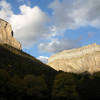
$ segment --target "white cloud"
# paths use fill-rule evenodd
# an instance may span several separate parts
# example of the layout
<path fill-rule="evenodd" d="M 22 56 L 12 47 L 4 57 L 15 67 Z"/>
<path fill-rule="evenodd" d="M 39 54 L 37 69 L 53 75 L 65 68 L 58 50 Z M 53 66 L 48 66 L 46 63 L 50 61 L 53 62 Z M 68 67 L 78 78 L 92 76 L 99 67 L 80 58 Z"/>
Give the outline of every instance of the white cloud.
<path fill-rule="evenodd" d="M 32 8 L 29 7 L 25 5 L 21 5 L 19 9 L 20 9 L 21 13 L 17 15 L 13 14 L 11 18 L 10 17 L 10 22 L 12 25 L 15 32 L 13 33 L 15 33 L 15 37 L 22 43 L 24 47 L 31 46 L 40 39 L 41 39 L 46 36 L 48 35 L 48 29 L 46 25 L 48 21 L 48 16 L 43 12 L 42 12 L 40 8 L 36 6 Z"/>
<path fill-rule="evenodd" d="M 40 50 L 46 52 L 52 53 L 56 53 L 67 49 L 77 48 L 79 45 L 80 39 L 73 40 L 71 39 L 55 39 L 50 42 L 46 43 L 41 43 L 39 46 Z"/>
<path fill-rule="evenodd" d="M 72 30 L 82 27 L 91 26 L 96 28 L 100 28 L 100 0 L 60 0 L 62 1 L 58 0 L 53 0 L 55 1 L 51 3 L 49 7 L 53 10 L 52 17 L 52 21 L 54 26 L 56 30 L 56 33 L 59 35 L 63 35 L 61 34 L 66 32 L 65 31 L 69 30 L 67 29 L 72 29 Z M 39 46 L 39 48 L 43 51 L 54 53 L 62 51 L 62 50 L 74 48 L 79 46 L 80 44 L 80 39 L 73 40 L 71 39 L 59 39 L 46 43 L 41 43 Z"/>
<path fill-rule="evenodd" d="M 38 59 L 44 63 L 47 64 L 48 62 L 48 57 L 43 56 L 39 56 Z"/>
<path fill-rule="evenodd" d="M 78 28 L 82 26 L 87 26 L 89 25 L 95 27 L 99 27 L 100 29 L 100 0 L 65 0 L 59 1 L 61 0 L 53 0 L 55 1 L 51 3 L 49 7 L 53 9 L 53 15 L 52 13 L 53 21 L 53 22 L 58 31 L 59 32 L 61 33 L 69 29 L 73 29 Z"/>
<path fill-rule="evenodd" d="M 21 42 L 22 46 L 26 48 L 31 46 L 35 43 L 36 43 L 40 40 L 44 38 L 49 36 L 49 28 L 46 24 L 48 23 L 49 19 L 45 12 L 42 11 L 38 6 L 34 6 L 33 8 L 30 7 L 25 5 L 21 5 L 19 8 L 20 12 L 19 14 L 14 14 L 14 13 L 11 8 L 12 8 L 10 4 L 5 0 L 1 0 L 0 3 L 0 18 L 1 18 L 8 21 L 10 23 L 11 23 L 14 33 L 14 35 L 17 39 L 18 40 Z"/>

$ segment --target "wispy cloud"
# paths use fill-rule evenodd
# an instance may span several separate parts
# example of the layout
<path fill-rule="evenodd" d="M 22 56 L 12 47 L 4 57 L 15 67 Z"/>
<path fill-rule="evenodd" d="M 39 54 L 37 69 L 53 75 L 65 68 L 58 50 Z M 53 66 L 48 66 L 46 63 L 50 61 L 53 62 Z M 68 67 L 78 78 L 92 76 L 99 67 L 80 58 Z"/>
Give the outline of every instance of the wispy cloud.
<path fill-rule="evenodd" d="M 15 0 L 19 3 L 28 4 L 26 5 L 31 6 L 31 0 Z"/>
<path fill-rule="evenodd" d="M 1 0 L 0 3 L 0 18 L 2 18 L 8 21 L 8 17 L 9 19 L 13 14 L 12 8 L 10 4 L 5 1 L 7 0 Z"/>
<path fill-rule="evenodd" d="M 63 1 L 57 0 L 53 0 L 55 1 L 51 3 L 49 7 L 53 10 L 52 16 L 53 20 L 53 22 L 58 31 L 59 32 L 63 32 L 69 29 L 74 29 L 84 26 L 82 27 L 87 26 L 90 25 L 88 26 L 99 27 L 100 29 L 100 12 L 99 14 L 100 10 L 100 0 L 61 0 Z"/>
<path fill-rule="evenodd" d="M 51 41 L 47 43 L 40 43 L 39 47 L 41 51 L 46 52 L 55 53 L 59 52 L 63 50 L 69 49 L 76 48 L 80 46 L 79 44 L 80 40 L 80 38 L 76 39 L 77 40 L 62 38 L 64 39 L 54 39 Z"/>

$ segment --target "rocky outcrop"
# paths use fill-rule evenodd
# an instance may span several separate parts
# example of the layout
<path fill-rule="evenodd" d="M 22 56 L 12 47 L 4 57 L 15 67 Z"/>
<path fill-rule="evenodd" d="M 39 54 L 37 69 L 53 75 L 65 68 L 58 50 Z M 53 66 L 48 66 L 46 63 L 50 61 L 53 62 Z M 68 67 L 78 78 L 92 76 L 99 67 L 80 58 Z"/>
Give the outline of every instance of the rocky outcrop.
<path fill-rule="evenodd" d="M 0 44 L 7 44 L 11 46 L 21 50 L 21 44 L 13 37 L 13 33 L 11 25 L 7 22 L 1 19 L 0 20 Z"/>
<path fill-rule="evenodd" d="M 94 44 L 90 45 L 89 45 L 81 48 L 69 50 L 66 50 L 62 52 L 56 54 L 50 57 L 48 61 L 48 65 L 49 65 L 55 69 L 59 71 L 60 70 L 67 72 L 70 72 L 79 73 L 87 71 L 91 73 L 95 72 L 100 71 L 100 45 Z"/>

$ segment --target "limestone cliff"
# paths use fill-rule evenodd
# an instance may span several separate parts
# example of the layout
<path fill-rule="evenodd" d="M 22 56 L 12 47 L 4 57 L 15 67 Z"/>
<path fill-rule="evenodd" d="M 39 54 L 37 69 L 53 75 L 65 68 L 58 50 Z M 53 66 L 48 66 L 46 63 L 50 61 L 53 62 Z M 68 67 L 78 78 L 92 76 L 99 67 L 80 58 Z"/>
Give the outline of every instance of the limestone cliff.
<path fill-rule="evenodd" d="M 91 73 L 95 72 L 100 71 L 100 45 L 95 44 L 91 44 L 93 45 L 90 45 L 83 47 L 75 49 L 70 50 L 66 50 L 56 54 L 50 57 L 48 61 L 48 65 L 49 65 L 55 69 L 57 70 L 61 70 L 67 72 L 72 72 L 79 73 L 87 71 Z"/>
<path fill-rule="evenodd" d="M 13 37 L 13 33 L 11 25 L 7 22 L 1 19 L 0 20 L 0 44 L 7 44 L 18 49 L 21 49 L 21 44 Z"/>

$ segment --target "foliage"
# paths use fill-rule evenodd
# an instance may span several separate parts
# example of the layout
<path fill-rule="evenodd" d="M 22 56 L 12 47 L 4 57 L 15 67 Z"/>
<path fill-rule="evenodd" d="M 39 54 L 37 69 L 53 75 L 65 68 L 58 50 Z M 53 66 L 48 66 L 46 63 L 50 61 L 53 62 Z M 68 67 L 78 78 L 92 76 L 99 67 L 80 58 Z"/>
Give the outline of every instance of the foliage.
<path fill-rule="evenodd" d="M 66 73 L 62 71 L 57 72 L 49 66 L 44 64 L 35 58 L 27 54 L 22 51 L 18 50 L 7 45 L 3 45 L 1 46 L 0 47 L 0 100 L 87 100 L 91 99 L 100 100 L 100 72 L 97 72 L 93 74 L 88 74 L 90 73 L 86 72 L 80 74 Z"/>
<path fill-rule="evenodd" d="M 63 100 L 61 99 L 66 100 L 78 100 L 79 98 L 78 94 L 76 90 L 76 89 L 78 82 L 78 81 L 74 75 L 70 73 L 61 73 L 57 75 L 54 82 L 54 85 L 52 94 L 52 98 L 57 100 L 58 99 Z"/>

